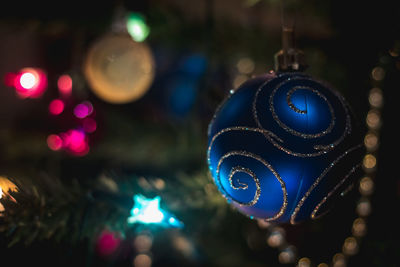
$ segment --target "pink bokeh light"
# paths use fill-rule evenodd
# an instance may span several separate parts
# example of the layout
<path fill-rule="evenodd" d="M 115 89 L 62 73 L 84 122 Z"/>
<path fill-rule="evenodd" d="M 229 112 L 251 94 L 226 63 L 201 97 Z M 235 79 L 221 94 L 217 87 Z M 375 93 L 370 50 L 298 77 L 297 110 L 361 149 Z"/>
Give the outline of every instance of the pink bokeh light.
<path fill-rule="evenodd" d="M 121 243 L 121 238 L 116 234 L 115 233 L 108 230 L 104 230 L 99 236 L 97 240 L 96 247 L 97 253 L 102 256 L 108 256 L 112 254 L 117 250 Z"/>
<path fill-rule="evenodd" d="M 59 99 L 55 99 L 51 101 L 49 105 L 49 112 L 53 115 L 57 115 L 61 114 L 64 110 L 64 108 L 65 106 L 63 101 Z"/>
<path fill-rule="evenodd" d="M 62 133 L 61 136 L 63 143 L 63 147 L 69 152 L 74 155 L 78 156 L 82 156 L 86 155 L 89 151 L 88 139 L 84 132 L 80 130 L 75 129 L 71 129 L 65 133 Z"/>
<path fill-rule="evenodd" d="M 67 74 L 65 74 L 60 76 L 57 82 L 57 84 L 60 94 L 64 96 L 70 96 L 72 92 L 72 88 L 73 82 L 71 76 Z"/>
<path fill-rule="evenodd" d="M 22 68 L 16 75 L 14 79 L 14 86 L 19 97 L 24 98 L 38 98 L 43 94 L 47 87 L 47 77 L 44 71 L 40 69 L 36 68 Z"/>
<path fill-rule="evenodd" d="M 74 110 L 74 114 L 77 118 L 81 118 L 81 119 L 86 117 L 90 115 L 93 111 L 93 106 L 90 102 L 86 101 L 85 101 L 75 106 Z"/>

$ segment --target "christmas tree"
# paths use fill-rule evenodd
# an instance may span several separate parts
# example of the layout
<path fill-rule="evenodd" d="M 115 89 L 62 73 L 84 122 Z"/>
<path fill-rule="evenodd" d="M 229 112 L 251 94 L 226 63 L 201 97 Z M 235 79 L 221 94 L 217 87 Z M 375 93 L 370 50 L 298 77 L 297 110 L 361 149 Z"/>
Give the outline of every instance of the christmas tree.
<path fill-rule="evenodd" d="M 395 125 L 396 114 L 394 93 L 399 85 L 400 61 L 399 9 L 394 0 L 371 3 L 350 3 L 343 1 L 211 0 L 199 1 L 71 1 L 63 3 L 12 2 L 0 11 L 1 58 L 0 111 L 0 251 L 2 266 L 17 266 L 50 264 L 56 266 L 300 266 L 397 266 L 400 248 L 395 217 L 400 198 L 399 181 L 396 175 Z M 289 54 L 282 39 L 282 26 L 293 21 L 296 47 L 301 50 L 302 69 L 292 64 L 291 69 L 329 82 L 348 102 L 353 119 L 360 127 L 363 154 L 351 184 L 343 180 L 333 188 L 342 193 L 335 201 L 328 199 L 333 192 L 321 200 L 313 214 L 326 203 L 334 204 L 329 212 L 318 218 L 298 223 L 268 221 L 238 209 L 233 198 L 225 194 L 207 159 L 211 140 L 209 124 L 221 103 L 254 77 L 279 72 L 273 57 L 281 50 Z M 235 190 L 253 189 L 245 176 L 255 176 L 251 170 L 239 167 L 229 174 L 228 184 Z M 297 107 L 295 91 L 289 91 L 285 100 L 298 115 L 309 112 Z M 256 182 L 254 198 L 258 201 L 260 184 Z M 317 93 L 317 101 L 331 100 Z M 242 172 L 242 178 L 234 179 L 235 172 Z M 335 115 L 336 125 L 340 125 L 340 116 Z"/>

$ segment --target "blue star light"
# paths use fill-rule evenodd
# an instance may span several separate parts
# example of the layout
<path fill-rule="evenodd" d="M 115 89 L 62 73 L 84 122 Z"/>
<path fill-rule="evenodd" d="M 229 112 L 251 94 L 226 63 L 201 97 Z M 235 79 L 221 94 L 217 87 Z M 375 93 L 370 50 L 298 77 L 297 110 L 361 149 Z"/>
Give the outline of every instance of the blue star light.
<path fill-rule="evenodd" d="M 154 199 L 143 197 L 145 196 L 138 194 L 140 195 L 134 195 L 134 205 L 131 210 L 131 216 L 127 218 L 128 224 L 142 223 L 140 224 L 152 224 L 161 226 L 166 227 L 171 227 L 182 228 L 184 224 L 168 212 L 160 207 L 161 198 L 157 195 Z"/>

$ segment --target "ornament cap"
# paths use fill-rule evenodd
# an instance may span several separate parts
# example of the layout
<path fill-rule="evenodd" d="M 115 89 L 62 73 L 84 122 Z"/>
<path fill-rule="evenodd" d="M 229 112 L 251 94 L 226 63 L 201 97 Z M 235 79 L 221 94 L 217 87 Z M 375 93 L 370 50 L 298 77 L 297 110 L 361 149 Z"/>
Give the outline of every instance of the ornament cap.
<path fill-rule="evenodd" d="M 295 48 L 294 35 L 294 31 L 292 27 L 282 27 L 282 48 L 279 52 L 275 54 L 275 71 L 281 71 L 285 72 L 292 71 L 302 71 L 306 69 L 305 58 L 303 51 Z"/>

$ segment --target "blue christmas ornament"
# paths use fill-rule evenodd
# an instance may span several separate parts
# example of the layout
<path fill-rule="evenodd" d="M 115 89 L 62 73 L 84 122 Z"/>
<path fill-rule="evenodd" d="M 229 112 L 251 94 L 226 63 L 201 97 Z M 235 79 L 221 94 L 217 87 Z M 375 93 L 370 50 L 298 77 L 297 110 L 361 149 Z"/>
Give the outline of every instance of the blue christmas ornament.
<path fill-rule="evenodd" d="M 216 112 L 209 126 L 208 162 L 211 173 L 218 188 L 231 204 L 247 216 L 265 219 L 269 221 L 296 223 L 311 218 L 316 218 L 328 211 L 332 205 L 353 183 L 360 165 L 363 149 L 360 132 L 345 100 L 337 91 L 303 73 L 297 72 L 284 72 L 280 73 L 272 73 L 249 80 L 229 95 Z"/>

